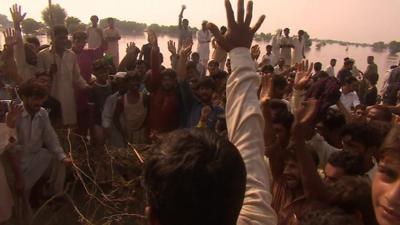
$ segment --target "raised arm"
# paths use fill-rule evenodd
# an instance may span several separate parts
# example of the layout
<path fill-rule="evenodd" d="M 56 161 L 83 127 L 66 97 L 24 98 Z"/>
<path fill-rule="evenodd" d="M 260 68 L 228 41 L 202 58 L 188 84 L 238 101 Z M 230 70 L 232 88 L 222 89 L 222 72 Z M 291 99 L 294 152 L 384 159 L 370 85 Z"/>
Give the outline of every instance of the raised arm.
<path fill-rule="evenodd" d="M 220 46 L 229 52 L 233 71 L 227 82 L 227 93 L 226 116 L 228 127 L 228 135 L 231 142 L 237 147 L 241 154 L 245 163 L 247 172 L 247 179 L 246 190 L 243 205 L 238 220 L 237 224 L 241 225 L 246 224 L 257 224 L 270 225 L 277 223 L 276 215 L 271 206 L 270 179 L 267 174 L 264 158 L 263 119 L 257 94 L 260 82 L 256 70 L 254 62 L 251 58 L 249 50 L 255 33 L 261 25 L 265 17 L 261 16 L 254 28 L 250 28 L 253 3 L 250 1 L 247 6 L 247 13 L 244 20 L 244 5 L 243 0 L 238 0 L 238 14 L 236 23 L 230 0 L 225 0 L 228 22 L 228 30 L 226 35 L 222 36 L 217 26 L 213 24 L 208 24 L 209 29 L 211 30 Z"/>
<path fill-rule="evenodd" d="M 16 43 L 15 32 L 15 31 L 9 28 L 10 29 L 6 29 L 3 33 L 5 41 L 5 43 L 3 53 L 1 56 L 1 61 L 3 62 L 2 69 L 5 75 L 9 78 L 17 83 L 17 84 L 22 82 L 22 78 L 20 77 L 18 73 L 17 66 L 14 59 L 14 47 Z"/>
<path fill-rule="evenodd" d="M 184 42 L 179 54 L 180 54 L 178 61 L 177 69 L 178 81 L 179 82 L 186 81 L 187 79 L 187 75 L 186 66 L 187 62 L 192 50 L 193 42 L 190 40 L 189 40 L 184 41 Z"/>
<path fill-rule="evenodd" d="M 310 99 L 303 103 L 300 109 L 296 112 L 295 117 L 295 122 L 292 129 L 292 135 L 293 145 L 295 149 L 296 157 L 299 166 L 300 172 L 304 193 L 307 199 L 312 200 L 317 200 L 323 202 L 328 199 L 328 194 L 325 186 L 317 170 L 317 166 L 314 161 L 312 157 L 311 152 L 306 146 L 306 138 L 304 130 L 310 129 L 314 129 L 313 124 L 316 115 L 317 109 L 317 99 Z"/>
<path fill-rule="evenodd" d="M 159 89 L 161 85 L 162 76 L 161 75 L 160 50 L 158 46 L 158 43 L 156 34 L 151 30 L 148 31 L 149 39 L 152 45 L 151 54 L 151 68 L 150 81 L 147 85 L 147 89 L 151 92 L 153 92 Z"/>
<path fill-rule="evenodd" d="M 125 56 L 120 63 L 118 67 L 118 71 L 128 72 L 128 67 L 133 64 L 136 64 L 137 58 L 140 51 L 139 48 L 137 48 L 134 42 L 129 42 L 131 43 L 127 43 L 126 54 Z"/>
<path fill-rule="evenodd" d="M 181 11 L 179 15 L 178 26 L 178 27 L 181 31 L 182 28 L 182 25 L 183 13 L 186 8 L 184 5 L 183 5 L 181 9 Z"/>

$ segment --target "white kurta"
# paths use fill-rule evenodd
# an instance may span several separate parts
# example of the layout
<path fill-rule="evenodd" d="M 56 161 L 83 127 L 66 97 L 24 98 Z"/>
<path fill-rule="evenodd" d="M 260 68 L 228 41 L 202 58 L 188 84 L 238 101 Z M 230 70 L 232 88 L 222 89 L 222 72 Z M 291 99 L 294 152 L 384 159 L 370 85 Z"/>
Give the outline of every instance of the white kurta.
<path fill-rule="evenodd" d="M 282 36 L 274 35 L 272 39 L 271 46 L 272 44 L 272 51 L 276 58 L 279 60 L 280 56 L 280 47 L 281 37 Z"/>
<path fill-rule="evenodd" d="M 64 125 L 73 125 L 77 122 L 75 94 L 75 86 L 81 89 L 87 87 L 86 81 L 81 77 L 76 55 L 71 50 L 66 50 L 61 58 L 59 55 L 55 54 L 55 59 L 50 47 L 41 51 L 38 55 L 38 67 L 43 71 L 49 71 L 51 66 L 54 62 L 54 58 L 58 68 L 57 72 L 54 76 L 52 85 L 51 96 L 58 100 L 60 102 L 61 106 L 63 122 Z"/>
<path fill-rule="evenodd" d="M 294 40 L 293 38 L 293 42 L 295 49 L 294 47 L 293 56 L 293 60 L 292 64 L 300 63 L 303 59 L 303 54 L 305 45 L 305 41 L 304 38 L 301 40 L 298 39 L 300 38 L 295 38 Z"/>
<path fill-rule="evenodd" d="M 6 221 L 11 217 L 12 213 L 12 208 L 14 204 L 13 200 L 12 195 L 7 182 L 7 178 L 5 172 L 1 159 L 0 160 L 0 223 L 2 223 Z M 0 157 L 7 146 L 10 135 L 10 130 L 6 125 L 5 123 L 0 123 Z"/>
<path fill-rule="evenodd" d="M 119 65 L 119 46 L 118 41 L 108 41 L 108 50 L 107 48 L 106 54 L 111 56 L 113 57 L 113 61 L 116 67 L 117 66 Z M 105 39 L 112 37 L 113 38 L 120 37 L 120 34 L 118 30 L 114 28 L 115 29 L 106 28 L 103 33 Z"/>
<path fill-rule="evenodd" d="M 93 49 L 99 48 L 100 47 L 102 42 L 102 38 L 100 34 L 99 33 L 103 31 L 99 28 L 90 27 L 87 29 L 88 41 L 88 48 Z"/>
<path fill-rule="evenodd" d="M 197 34 L 198 42 L 198 46 L 197 51 L 199 54 L 201 63 L 206 66 L 208 63 L 210 52 L 210 44 L 212 36 L 211 32 L 207 30 L 206 31 L 200 30 Z"/>
<path fill-rule="evenodd" d="M 284 59 L 285 61 L 285 65 L 289 65 L 290 67 L 292 58 L 292 54 L 291 52 L 292 48 L 286 47 L 285 48 L 281 48 L 280 57 Z M 293 39 L 290 37 L 283 37 L 281 40 L 281 45 L 293 45 Z"/>

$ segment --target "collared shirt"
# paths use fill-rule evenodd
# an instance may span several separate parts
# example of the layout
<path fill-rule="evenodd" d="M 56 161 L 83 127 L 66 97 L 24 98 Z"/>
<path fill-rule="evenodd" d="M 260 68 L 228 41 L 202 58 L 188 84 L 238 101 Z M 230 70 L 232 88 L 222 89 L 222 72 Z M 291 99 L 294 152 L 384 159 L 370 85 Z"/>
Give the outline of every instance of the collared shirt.
<path fill-rule="evenodd" d="M 38 55 L 38 67 L 43 71 L 49 71 L 52 64 L 57 63 L 57 73 L 53 76 L 53 80 L 51 92 L 51 96 L 58 100 L 61 104 L 63 123 L 65 125 L 72 125 L 76 124 L 77 120 L 76 110 L 75 93 L 74 87 L 76 86 L 80 89 L 86 88 L 88 85 L 82 77 L 80 73 L 80 69 L 78 64 L 76 55 L 70 50 L 66 50 L 61 57 L 57 54 L 53 54 L 53 51 L 49 48 L 41 51 Z"/>
<path fill-rule="evenodd" d="M 22 161 L 25 162 L 29 161 L 29 156 L 33 153 L 47 149 L 53 152 L 60 161 L 67 157 L 59 142 L 59 140 L 51 124 L 47 113 L 45 109 L 41 108 L 32 118 L 30 114 L 26 110 L 22 113 L 21 118 L 16 122 L 17 143 L 17 149 L 21 151 Z"/>
<path fill-rule="evenodd" d="M 352 109 L 353 108 L 360 104 L 360 101 L 358 96 L 356 92 L 355 93 L 354 91 L 347 94 L 342 93 L 340 99 L 340 100 L 344 106 L 348 111 L 351 111 Z"/>
<path fill-rule="evenodd" d="M 229 53 L 232 64 L 232 73 L 228 79 L 227 84 L 227 90 L 226 119 L 229 139 L 236 147 L 239 151 L 245 164 L 247 173 L 246 189 L 242 208 L 237 223 L 239 225 L 273 225 L 277 224 L 277 218 L 275 213 L 271 206 L 270 177 L 268 176 L 265 162 L 263 157 L 265 148 L 263 136 L 264 120 L 262 116 L 257 93 L 260 83 L 260 76 L 257 75 L 254 63 L 247 48 L 235 48 Z"/>
<path fill-rule="evenodd" d="M 102 38 L 100 34 L 99 33 L 103 31 L 100 28 L 96 27 L 90 27 L 87 29 L 88 41 L 88 48 L 93 49 L 100 47 L 102 42 Z"/>
<path fill-rule="evenodd" d="M 328 76 L 335 77 L 335 71 L 334 66 L 333 68 L 330 64 L 326 69 L 326 72 L 330 75 Z"/>
<path fill-rule="evenodd" d="M 277 59 L 274 53 L 270 52 L 272 53 L 268 55 L 269 54 L 265 54 L 262 59 L 262 62 L 265 62 L 265 65 L 270 65 L 274 66 L 277 62 Z"/>

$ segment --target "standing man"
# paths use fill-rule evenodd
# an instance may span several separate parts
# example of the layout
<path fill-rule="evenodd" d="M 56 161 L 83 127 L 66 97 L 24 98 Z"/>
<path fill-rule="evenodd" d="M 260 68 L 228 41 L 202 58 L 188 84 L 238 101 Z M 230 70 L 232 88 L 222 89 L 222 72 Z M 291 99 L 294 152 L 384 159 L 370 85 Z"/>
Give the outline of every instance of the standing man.
<path fill-rule="evenodd" d="M 180 50 L 184 41 L 187 40 L 192 40 L 192 33 L 190 29 L 189 28 L 189 22 L 187 19 L 183 19 L 183 13 L 187 6 L 183 5 L 181 11 L 179 15 L 179 21 L 178 25 L 179 31 L 178 52 L 180 52 Z"/>
<path fill-rule="evenodd" d="M 366 77 L 369 73 L 370 74 L 378 73 L 378 67 L 376 63 L 374 61 L 374 56 L 369 56 L 368 55 L 367 60 L 368 65 L 366 70 L 364 74 Z"/>
<path fill-rule="evenodd" d="M 68 31 L 66 27 L 62 25 L 55 25 L 52 30 L 52 46 L 41 51 L 38 55 L 38 66 L 40 71 L 45 71 L 54 76 L 51 91 L 51 96 L 58 100 L 61 104 L 63 125 L 75 125 L 77 122 L 77 114 L 75 96 L 75 86 L 80 90 L 86 90 L 90 88 L 87 83 L 81 76 L 76 54 L 71 50 L 67 49 L 68 39 Z"/>
<path fill-rule="evenodd" d="M 94 15 L 90 18 L 92 26 L 87 29 L 88 43 L 88 48 L 91 49 L 95 49 L 100 47 L 102 43 L 103 37 L 103 32 L 98 26 L 99 18 L 95 15 Z"/>
<path fill-rule="evenodd" d="M 261 68 L 267 65 L 275 66 L 276 65 L 278 60 L 274 54 L 272 50 L 273 50 L 273 46 L 271 45 L 267 45 L 266 48 L 266 54 L 263 56 L 262 61 L 259 66 Z"/>
<path fill-rule="evenodd" d="M 118 42 L 121 38 L 119 31 L 115 28 L 115 21 L 113 18 L 107 18 L 108 26 L 109 27 L 104 30 L 104 38 L 107 42 L 108 44 L 108 50 L 107 48 L 106 54 L 109 55 L 113 57 L 113 61 L 115 66 L 118 67 L 119 63 L 119 47 Z"/>
<path fill-rule="evenodd" d="M 328 76 L 335 77 L 336 73 L 335 75 L 335 68 L 334 68 L 336 65 L 337 60 L 335 59 L 331 59 L 330 61 L 330 65 L 326 68 L 326 72 L 330 75 Z"/>
<path fill-rule="evenodd" d="M 289 27 L 284 29 L 284 34 L 285 36 L 281 39 L 280 46 L 281 50 L 280 57 L 284 59 L 285 63 L 286 66 L 290 66 L 292 61 L 292 56 L 291 51 L 293 47 L 294 49 L 293 40 L 289 35 L 290 33 Z"/>
<path fill-rule="evenodd" d="M 209 60 L 210 50 L 210 44 L 212 36 L 211 32 L 207 29 L 206 24 L 207 26 L 207 21 L 203 21 L 202 24 L 202 29 L 198 31 L 197 35 L 198 41 L 198 45 L 197 52 L 199 53 L 200 57 L 200 62 L 205 66 L 206 66 Z"/>
<path fill-rule="evenodd" d="M 212 56 L 212 59 L 218 62 L 220 70 L 224 70 L 227 57 L 227 53 L 217 42 L 215 38 L 212 41 L 212 45 L 214 49 Z M 227 28 L 224 26 L 223 25 L 220 29 L 221 35 L 225 35 L 226 31 L 227 33 Z"/>
<path fill-rule="evenodd" d="M 304 36 L 305 32 L 303 30 L 299 30 L 298 33 L 298 37 L 293 40 L 294 50 L 293 64 L 299 63 L 304 59 L 305 59 L 304 49 L 305 47 L 305 41 Z"/>

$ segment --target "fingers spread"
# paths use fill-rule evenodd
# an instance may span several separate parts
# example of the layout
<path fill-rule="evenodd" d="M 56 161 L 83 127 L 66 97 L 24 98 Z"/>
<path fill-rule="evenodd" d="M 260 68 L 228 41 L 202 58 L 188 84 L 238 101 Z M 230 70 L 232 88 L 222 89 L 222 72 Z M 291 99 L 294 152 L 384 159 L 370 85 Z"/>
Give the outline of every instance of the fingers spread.
<path fill-rule="evenodd" d="M 251 28 L 252 33 L 256 33 L 257 31 L 261 26 L 265 19 L 265 15 L 262 15 L 258 20 L 256 24 L 255 24 L 253 28 Z"/>
<path fill-rule="evenodd" d="M 225 5 L 227 17 L 227 20 L 228 28 L 231 27 L 233 27 L 235 24 L 234 12 L 233 11 L 232 6 L 229 0 L 225 0 Z"/>
<path fill-rule="evenodd" d="M 243 24 L 244 22 L 244 0 L 238 0 L 237 7 L 237 20 L 238 24 Z"/>
<path fill-rule="evenodd" d="M 249 27 L 252 19 L 253 3 L 252 1 L 249 1 L 247 5 L 246 13 L 245 24 L 248 28 Z"/>

